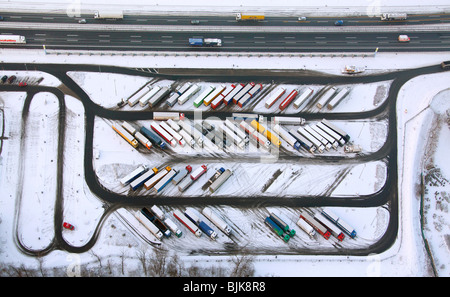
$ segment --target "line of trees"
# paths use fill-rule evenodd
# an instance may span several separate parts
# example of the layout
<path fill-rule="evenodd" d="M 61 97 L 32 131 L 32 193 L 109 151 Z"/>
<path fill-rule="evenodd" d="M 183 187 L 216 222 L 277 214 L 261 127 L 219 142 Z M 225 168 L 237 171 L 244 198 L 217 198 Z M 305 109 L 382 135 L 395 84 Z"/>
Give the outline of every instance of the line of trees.
<path fill-rule="evenodd" d="M 138 260 L 139 265 L 131 265 L 130 258 L 124 249 L 119 256 L 119 261 L 114 261 L 109 258 L 105 259 L 92 251 L 88 253 L 95 259 L 94 263 L 90 263 L 85 265 L 80 265 L 76 269 L 67 267 L 44 268 L 44 257 L 37 257 L 37 266 L 31 268 L 21 264 L 14 265 L 0 264 L 0 277 L 64 277 L 69 276 L 92 277 L 119 277 L 123 276 L 144 277 L 252 277 L 255 273 L 253 262 L 255 258 L 247 254 L 232 256 L 229 263 L 223 262 L 225 265 L 216 265 L 206 266 L 204 263 L 200 266 L 195 263 L 186 265 L 177 254 L 163 249 L 147 249 L 147 247 L 143 247 L 138 249 L 133 260 Z"/>

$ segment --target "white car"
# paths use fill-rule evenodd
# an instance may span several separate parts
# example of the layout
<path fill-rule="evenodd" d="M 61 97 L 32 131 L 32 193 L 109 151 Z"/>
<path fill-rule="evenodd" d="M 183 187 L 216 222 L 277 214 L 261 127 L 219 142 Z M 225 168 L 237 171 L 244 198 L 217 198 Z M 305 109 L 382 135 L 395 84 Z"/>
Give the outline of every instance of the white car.
<path fill-rule="evenodd" d="M 399 35 L 398 37 L 398 41 L 401 42 L 409 42 L 410 40 L 409 36 L 407 35 Z"/>
<path fill-rule="evenodd" d="M 303 16 L 302 17 L 298 17 L 298 21 L 306 21 L 307 18 Z"/>

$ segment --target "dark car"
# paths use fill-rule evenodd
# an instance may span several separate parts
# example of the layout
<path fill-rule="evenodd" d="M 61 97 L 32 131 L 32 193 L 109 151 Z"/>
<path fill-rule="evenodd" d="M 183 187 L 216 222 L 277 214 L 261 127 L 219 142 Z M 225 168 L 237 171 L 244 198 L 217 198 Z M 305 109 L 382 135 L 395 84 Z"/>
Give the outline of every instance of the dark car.
<path fill-rule="evenodd" d="M 10 76 L 7 80 L 9 84 L 12 84 L 15 80 L 17 77 L 15 75 L 11 75 L 13 76 Z"/>
<path fill-rule="evenodd" d="M 441 68 L 446 70 L 450 69 L 450 61 L 443 61 L 441 64 Z"/>
<path fill-rule="evenodd" d="M 8 77 L 9 76 L 4 75 L 1 79 L 2 83 L 5 83 Z"/>
<path fill-rule="evenodd" d="M 0 21 L 3 21 L 4 19 L 4 17 L 2 16 L 0 16 Z"/>

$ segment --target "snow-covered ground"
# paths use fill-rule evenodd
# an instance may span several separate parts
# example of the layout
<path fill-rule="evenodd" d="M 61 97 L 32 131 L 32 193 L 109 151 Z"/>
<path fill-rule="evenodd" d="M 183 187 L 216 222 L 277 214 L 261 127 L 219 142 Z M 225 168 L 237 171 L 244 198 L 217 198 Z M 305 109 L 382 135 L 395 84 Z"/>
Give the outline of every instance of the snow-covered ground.
<path fill-rule="evenodd" d="M 399 231 L 394 245 L 385 252 L 369 256 L 335 256 L 303 255 L 304 250 L 316 249 L 328 251 L 336 248 L 336 240 L 327 241 L 317 236 L 312 240 L 295 225 L 299 210 L 285 207 L 257 207 L 250 209 L 228 207 L 214 207 L 215 211 L 222 215 L 231 225 L 234 234 L 232 238 L 219 231 L 218 239 L 214 242 L 205 237 L 196 238 L 185 228 L 181 238 L 162 239 L 161 246 L 178 253 L 186 264 L 214 265 L 230 266 L 230 258 L 224 251 L 238 247 L 261 252 L 254 258 L 255 276 L 428 276 L 433 275 L 421 232 L 420 217 L 420 172 L 425 174 L 424 225 L 423 236 L 428 240 L 438 276 L 449 276 L 449 224 L 448 213 L 450 169 L 445 161 L 447 148 L 450 141 L 449 124 L 450 94 L 448 87 L 450 72 L 415 77 L 401 88 L 397 102 L 399 198 Z M 54 235 L 53 221 L 56 186 L 56 137 L 51 137 L 57 129 L 59 104 L 56 97 L 50 93 L 39 93 L 33 98 L 26 122 L 21 121 L 26 92 L 0 92 L 0 104 L 5 130 L 0 159 L 0 265 L 37 269 L 40 263 L 35 258 L 24 255 L 18 248 L 18 241 L 28 249 L 39 251 L 51 245 Z M 83 157 L 84 153 L 84 108 L 77 98 L 66 95 L 66 133 L 63 164 L 63 219 L 75 224 L 75 231 L 63 230 L 63 238 L 74 247 L 85 246 L 94 235 L 96 226 L 102 221 L 101 231 L 91 251 L 78 254 L 56 250 L 43 257 L 42 265 L 47 269 L 60 268 L 69 276 L 77 275 L 79 267 L 95 267 L 99 255 L 114 266 L 116 275 L 120 275 L 121 257 L 126 254 L 126 275 L 135 276 L 139 270 L 138 251 L 152 248 L 147 239 L 154 236 L 131 215 L 137 210 L 121 208 L 102 222 L 103 202 L 92 194 L 84 181 Z M 2 62 L 92 64 L 155 68 L 162 67 L 185 68 L 189 67 L 232 68 L 232 64 L 239 64 L 240 68 L 257 69 L 305 69 L 338 75 L 345 64 L 363 65 L 376 72 L 405 69 L 437 64 L 448 59 L 447 53 L 406 54 L 380 53 L 375 57 L 324 57 L 304 58 L 280 57 L 233 57 L 141 57 L 44 55 L 41 51 L 1 50 Z M 101 182 L 106 188 L 122 193 L 126 193 L 116 180 L 140 164 L 153 161 L 150 154 L 143 154 L 133 149 L 112 131 L 104 119 L 96 118 L 94 145 L 100 157 L 94 160 L 95 170 Z M 112 106 L 146 82 L 148 78 L 105 73 L 99 74 L 72 73 L 72 77 L 84 88 L 94 101 L 107 107 Z M 386 230 L 390 215 L 385 206 L 366 208 L 351 208 L 335 207 L 334 211 L 357 229 L 358 237 L 354 240 L 344 239 L 343 247 L 363 247 L 377 241 Z M 333 171 L 347 171 L 346 176 L 332 192 L 333 197 L 375 193 L 384 183 L 386 166 L 383 160 L 351 166 L 335 165 Z M 301 187 L 301 194 L 310 195 L 325 191 L 332 179 L 332 175 L 319 187 L 304 176 L 288 187 L 283 187 L 293 173 L 301 170 L 318 173 L 331 165 L 281 166 L 283 172 L 288 172 L 266 189 L 272 194 L 281 191 L 283 196 L 298 194 L 294 187 Z M 366 151 L 376 151 L 385 141 L 387 123 L 376 122 L 376 126 L 340 122 Z M 389 86 L 390 82 L 366 85 L 356 85 L 348 97 L 338 108 L 347 111 L 369 110 L 376 107 L 375 92 L 377 85 Z M 297 235 L 287 245 L 264 225 L 263 219 L 271 211 L 277 213 L 297 231 Z M 279 168 L 272 168 L 256 179 L 249 178 L 263 165 L 241 163 L 232 168 L 247 182 L 254 183 L 264 180 Z M 45 77 L 40 85 L 59 86 L 58 80 L 48 74 L 32 71 L 25 72 L 2 71 L 2 74 Z M 191 195 L 197 195 L 206 177 L 189 190 Z M 353 104 L 361 95 L 371 103 L 364 105 Z M 430 8 L 439 10 L 446 4 L 435 0 Z M 235 194 L 226 183 L 220 191 Z M 23 176 L 17 176 L 19 164 L 24 170 Z M 393 1 L 392 8 L 402 5 L 402 1 Z M 174 208 L 161 206 L 168 215 Z M 94 74 L 96 78 L 94 86 L 88 78 Z M 167 194 L 174 194 L 176 189 L 167 188 Z M 207 255 L 211 251 L 220 253 L 215 256 Z M 223 164 L 217 161 L 214 168 Z M 182 153 L 193 153 L 188 149 Z M 191 206 L 198 211 L 202 208 Z M 361 133 L 365 129 L 370 133 Z"/>

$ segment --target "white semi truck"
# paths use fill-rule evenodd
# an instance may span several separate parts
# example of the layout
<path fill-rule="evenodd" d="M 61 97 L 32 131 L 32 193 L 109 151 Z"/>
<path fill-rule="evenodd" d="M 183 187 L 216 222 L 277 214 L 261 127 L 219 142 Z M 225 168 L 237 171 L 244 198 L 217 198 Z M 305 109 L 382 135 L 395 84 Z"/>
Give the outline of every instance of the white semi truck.
<path fill-rule="evenodd" d="M 94 19 L 102 19 L 107 20 L 105 19 L 112 20 L 122 20 L 123 18 L 123 12 L 121 11 L 95 11 L 94 14 Z"/>

